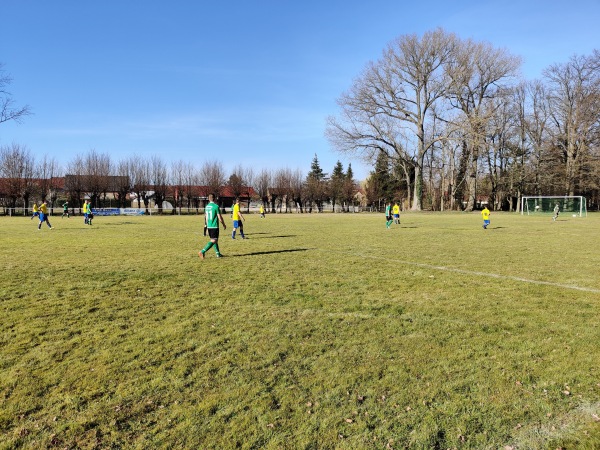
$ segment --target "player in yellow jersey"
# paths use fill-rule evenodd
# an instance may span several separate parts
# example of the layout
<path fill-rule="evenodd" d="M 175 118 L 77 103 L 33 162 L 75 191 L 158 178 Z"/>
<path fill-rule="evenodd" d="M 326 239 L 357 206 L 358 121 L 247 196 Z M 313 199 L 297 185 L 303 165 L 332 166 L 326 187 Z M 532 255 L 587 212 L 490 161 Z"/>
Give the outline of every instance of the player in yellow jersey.
<path fill-rule="evenodd" d="M 400 207 L 397 202 L 396 201 L 392 209 L 394 223 L 399 225 L 400 223 Z"/>
<path fill-rule="evenodd" d="M 483 221 L 483 228 L 486 229 L 490 225 L 490 221 L 489 216 L 490 218 L 490 212 L 486 205 L 486 207 L 481 211 L 481 213 Z"/>
<path fill-rule="evenodd" d="M 46 222 L 48 227 L 51 229 L 53 228 L 48 220 L 47 205 L 45 201 L 40 205 L 39 210 L 39 219 L 40 221 L 38 226 L 38 230 L 40 230 L 42 225 L 42 223 Z"/>
<path fill-rule="evenodd" d="M 233 224 L 232 239 L 235 239 L 236 231 L 239 228 L 242 239 L 246 239 L 243 230 L 243 221 L 245 220 L 240 210 L 239 199 L 240 198 L 236 198 L 232 213 Z"/>
<path fill-rule="evenodd" d="M 88 199 L 84 200 L 84 203 L 82 207 L 82 211 L 84 216 L 84 224 L 88 224 Z"/>
<path fill-rule="evenodd" d="M 36 202 L 34 202 L 33 207 L 33 215 L 31 216 L 31 220 L 35 217 L 39 217 L 39 210 L 38 206 Z"/>

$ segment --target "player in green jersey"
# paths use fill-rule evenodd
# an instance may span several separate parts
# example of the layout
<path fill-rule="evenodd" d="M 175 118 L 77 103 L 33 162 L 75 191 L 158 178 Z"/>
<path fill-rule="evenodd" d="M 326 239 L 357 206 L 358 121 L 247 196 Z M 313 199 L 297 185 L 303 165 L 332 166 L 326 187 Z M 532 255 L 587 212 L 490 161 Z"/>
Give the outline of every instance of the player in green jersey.
<path fill-rule="evenodd" d="M 214 194 L 209 194 L 208 198 L 209 202 L 205 208 L 205 223 L 210 239 L 206 246 L 199 252 L 199 256 L 203 259 L 205 258 L 205 254 L 210 248 L 214 246 L 217 258 L 223 257 L 219 250 L 218 244 L 219 232 L 219 221 L 222 224 L 224 229 L 226 229 L 226 225 L 220 211 L 219 207 L 214 201 Z"/>
<path fill-rule="evenodd" d="M 63 205 L 63 213 L 61 217 L 63 219 L 66 214 L 67 218 L 71 218 L 70 217 L 68 210 L 68 202 L 65 202 Z"/>
<path fill-rule="evenodd" d="M 386 206 L 385 212 L 386 220 L 386 227 L 389 229 L 393 221 L 391 208 L 392 210 L 391 202 L 388 202 Z"/>

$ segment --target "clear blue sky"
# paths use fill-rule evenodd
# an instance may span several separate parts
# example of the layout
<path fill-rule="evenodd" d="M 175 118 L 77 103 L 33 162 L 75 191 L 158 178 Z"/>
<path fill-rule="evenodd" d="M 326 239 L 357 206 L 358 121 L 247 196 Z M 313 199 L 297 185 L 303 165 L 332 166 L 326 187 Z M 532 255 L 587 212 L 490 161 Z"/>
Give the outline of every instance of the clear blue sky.
<path fill-rule="evenodd" d="M 145 157 L 159 155 L 168 163 L 182 158 L 200 167 L 205 161 L 220 160 L 228 170 L 238 164 L 260 168 L 299 168 L 306 173 L 316 152 L 324 170 L 329 173 L 338 159 L 345 165 L 351 162 L 358 180 L 366 177 L 370 168 L 332 150 L 324 136 L 326 116 L 337 114 L 336 99 L 347 89 L 369 61 L 377 60 L 388 43 L 399 35 L 424 32 L 441 27 L 464 38 L 487 41 L 523 58 L 523 76 L 528 79 L 539 78 L 543 69 L 576 54 L 589 54 L 600 45 L 600 0 L 573 0 L 568 2 L 528 0 L 482 1 L 322 0 L 289 1 L 281 0 L 184 1 L 124 0 L 85 1 L 77 0 L 26 0 L 1 2 L 0 61 L 13 80 L 9 89 L 17 105 L 29 105 L 34 113 L 18 125 L 11 123 L 0 124 L 0 146 L 15 143 L 26 146 L 39 159 L 48 154 L 64 166 L 77 154 L 84 155 L 91 149 L 110 155 L 115 162 L 135 153 Z"/>

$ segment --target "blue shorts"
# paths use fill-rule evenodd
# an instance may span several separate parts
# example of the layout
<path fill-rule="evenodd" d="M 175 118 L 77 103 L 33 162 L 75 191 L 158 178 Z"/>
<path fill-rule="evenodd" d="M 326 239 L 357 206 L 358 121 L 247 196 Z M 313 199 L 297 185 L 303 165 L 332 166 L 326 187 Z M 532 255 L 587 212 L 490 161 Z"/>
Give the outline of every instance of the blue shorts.
<path fill-rule="evenodd" d="M 395 219 L 398 219 L 399 218 L 399 214 L 395 214 L 393 215 Z"/>
<path fill-rule="evenodd" d="M 47 219 L 46 218 L 44 214 L 45 213 L 39 212 L 39 219 L 42 223 L 43 222 Z"/>
<path fill-rule="evenodd" d="M 241 223 L 242 222 L 238 220 L 234 220 L 233 223 L 233 228 L 237 228 L 240 227 Z"/>
<path fill-rule="evenodd" d="M 484 220 L 483 222 L 485 226 L 486 224 L 486 226 L 490 224 L 490 220 L 488 219 L 489 220 Z"/>

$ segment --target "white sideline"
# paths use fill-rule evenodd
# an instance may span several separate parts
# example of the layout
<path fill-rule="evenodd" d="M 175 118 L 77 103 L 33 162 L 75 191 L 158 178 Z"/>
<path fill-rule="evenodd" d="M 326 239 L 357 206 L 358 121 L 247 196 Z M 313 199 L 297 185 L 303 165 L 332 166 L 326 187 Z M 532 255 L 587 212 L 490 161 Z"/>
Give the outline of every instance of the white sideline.
<path fill-rule="evenodd" d="M 533 280 L 514 276 L 468 270 L 443 266 L 430 265 L 430 264 L 399 260 L 394 259 L 393 262 L 406 265 L 419 267 L 436 270 L 458 273 L 468 275 L 472 275 L 481 276 L 498 279 L 504 279 L 526 283 L 556 287 L 566 289 L 595 293 L 600 293 L 600 289 L 551 282 L 547 281 Z M 371 255 L 362 255 L 361 253 L 360 257 L 390 261 L 389 258 Z M 352 255 L 357 255 L 356 253 L 344 252 L 339 251 L 342 253 Z"/>

